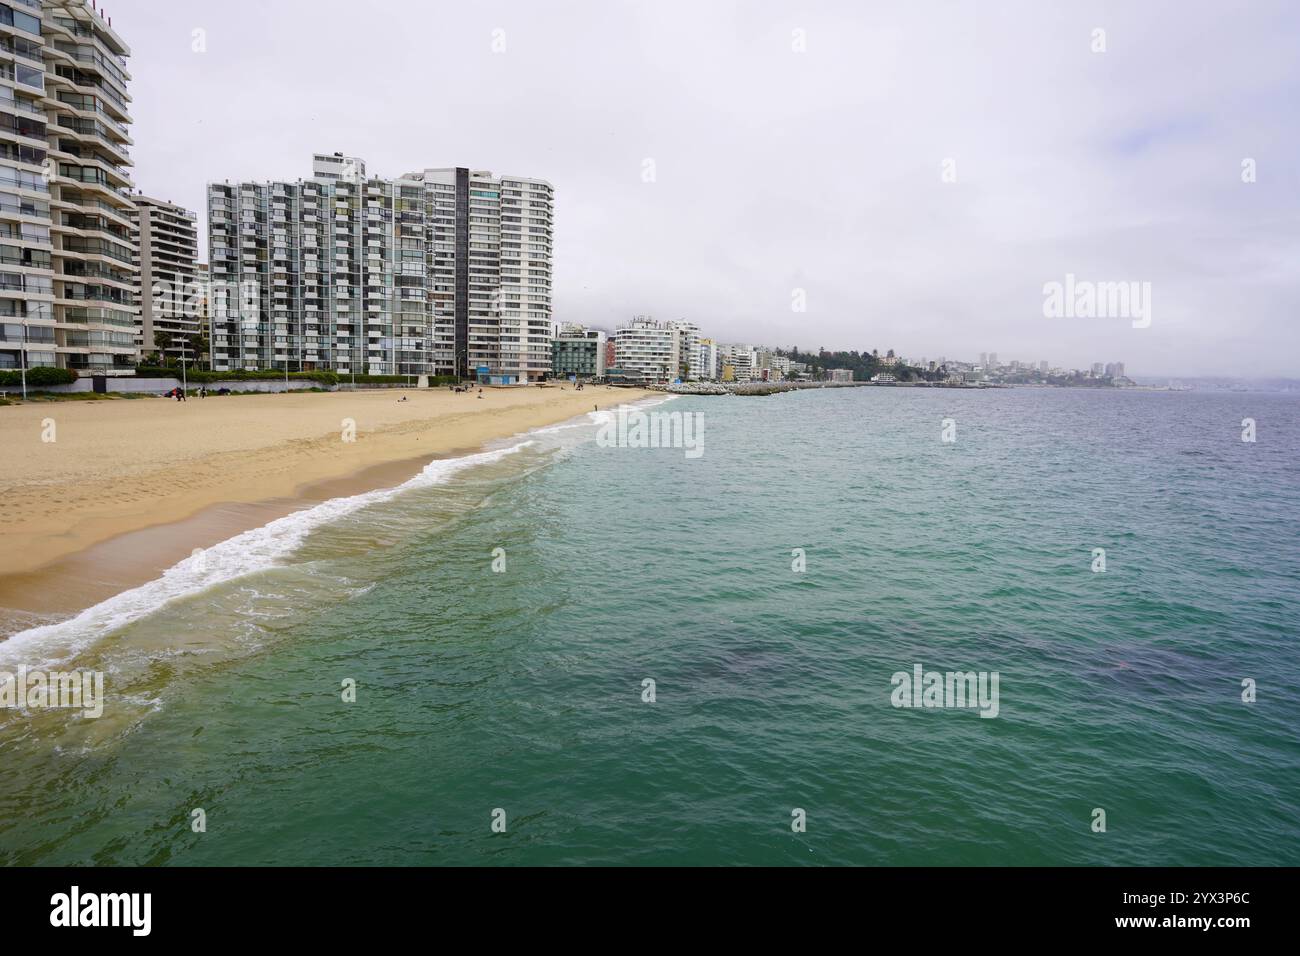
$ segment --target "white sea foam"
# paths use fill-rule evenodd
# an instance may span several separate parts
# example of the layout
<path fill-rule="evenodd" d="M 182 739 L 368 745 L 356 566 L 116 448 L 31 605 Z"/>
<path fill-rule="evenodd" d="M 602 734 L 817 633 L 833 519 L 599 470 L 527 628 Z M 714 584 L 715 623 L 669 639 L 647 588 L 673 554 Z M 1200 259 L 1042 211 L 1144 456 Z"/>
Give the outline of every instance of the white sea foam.
<path fill-rule="evenodd" d="M 199 552 L 166 570 L 160 578 L 109 598 L 64 621 L 25 630 L 0 643 L 0 663 L 33 665 L 39 655 L 45 662 L 70 658 L 110 633 L 152 613 L 171 602 L 227 582 L 276 567 L 302 545 L 312 530 L 410 490 L 441 484 L 459 471 L 495 461 L 535 443 L 528 439 L 510 446 L 454 459 L 434 460 L 412 479 L 395 487 L 326 501 L 245 532 Z"/>
<path fill-rule="evenodd" d="M 537 429 L 532 434 L 540 435 L 561 432 L 576 428 L 587 427 L 592 423 L 588 418 L 595 413 L 588 413 L 582 420 L 569 422 Z"/>
<path fill-rule="evenodd" d="M 586 414 L 590 424 L 601 425 L 615 421 L 618 409 L 623 408 L 631 410 L 648 409 L 681 397 L 674 394 L 666 394 L 661 397 L 648 398 L 636 402 L 623 404 L 610 409 L 594 411 Z"/>
<path fill-rule="evenodd" d="M 589 427 L 593 425 L 597 426 L 613 420 L 617 409 L 594 410 L 571 421 L 536 429 L 529 434 L 539 435 L 559 432 L 577 428 Z M 638 409 L 649 408 L 680 397 L 676 395 L 669 394 L 664 396 L 644 399 L 633 403 L 625 403 L 617 407 L 632 409 Z"/>

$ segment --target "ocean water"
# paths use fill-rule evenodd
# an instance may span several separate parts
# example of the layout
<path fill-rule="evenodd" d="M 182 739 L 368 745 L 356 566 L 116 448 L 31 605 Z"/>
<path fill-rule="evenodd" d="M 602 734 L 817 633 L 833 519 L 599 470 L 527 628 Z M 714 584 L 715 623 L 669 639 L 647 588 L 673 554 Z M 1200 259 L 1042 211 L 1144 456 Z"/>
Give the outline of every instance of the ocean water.
<path fill-rule="evenodd" d="M 763 398 L 679 398 L 649 410 L 703 415 L 703 452 L 601 446 L 595 416 L 520 437 L 467 459 L 437 463 L 401 488 L 323 504 L 208 550 L 154 582 L 69 620 L 0 643 L 0 670 L 41 665 L 103 670 L 108 699 L 102 718 L 0 710 L 0 864 L 456 864 L 1271 865 L 1300 863 L 1300 407 L 1296 396 L 1024 389 L 975 392 L 879 388 L 806 392 Z M 925 670 L 998 672 L 999 712 L 893 707 L 893 674 Z M 1245 417 L 1257 421 L 1258 441 L 1240 440 Z M 207 832 L 192 831 L 193 810 L 204 810 Z M 1095 808 L 1106 811 L 1106 832 L 1092 831 Z M 956 441 L 941 441 L 944 418 L 955 422 Z M 1094 571 L 1094 548 L 1105 549 L 1106 571 Z M 794 810 L 806 813 L 806 831 L 791 829 Z"/>

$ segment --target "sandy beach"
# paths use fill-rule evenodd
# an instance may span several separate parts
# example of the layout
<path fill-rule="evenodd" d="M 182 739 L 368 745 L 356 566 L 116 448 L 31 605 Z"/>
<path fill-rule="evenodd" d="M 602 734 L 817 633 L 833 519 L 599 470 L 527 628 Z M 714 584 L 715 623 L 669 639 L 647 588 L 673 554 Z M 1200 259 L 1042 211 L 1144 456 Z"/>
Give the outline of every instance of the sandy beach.
<path fill-rule="evenodd" d="M 216 396 L 179 403 L 161 398 L 36 404 L 0 409 L 0 516 L 5 526 L 5 546 L 0 552 L 0 604 L 40 611 L 72 609 L 154 575 L 190 552 L 316 500 L 398 484 L 433 458 L 471 452 L 492 441 L 655 394 L 633 390 L 590 387 L 581 392 L 556 386 L 546 388 L 492 389 L 460 395 L 444 389 Z M 345 441 L 346 419 L 355 422 L 355 441 Z M 172 526 L 167 536 L 148 533 L 160 526 Z"/>

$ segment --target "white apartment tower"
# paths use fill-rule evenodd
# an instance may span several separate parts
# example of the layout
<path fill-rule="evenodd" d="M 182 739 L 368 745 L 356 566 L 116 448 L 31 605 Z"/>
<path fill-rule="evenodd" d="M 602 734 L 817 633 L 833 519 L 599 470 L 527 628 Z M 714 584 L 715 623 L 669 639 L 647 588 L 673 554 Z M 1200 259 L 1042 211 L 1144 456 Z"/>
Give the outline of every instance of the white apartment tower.
<path fill-rule="evenodd" d="M 637 377 L 648 382 L 662 382 L 671 381 L 680 376 L 683 364 L 688 361 L 691 354 L 683 349 L 683 340 L 689 337 L 689 332 L 681 327 L 681 323 L 660 323 L 647 316 L 636 316 L 630 323 L 616 329 L 616 367 L 622 371 L 635 373 Z"/>
<path fill-rule="evenodd" d="M 173 203 L 137 195 L 132 213 L 134 244 L 138 269 L 136 295 L 140 310 L 140 321 L 137 331 L 137 345 L 144 354 L 158 351 L 163 358 L 179 358 L 191 363 L 198 358 L 194 345 L 202 330 L 202 303 L 204 287 L 199 284 L 197 261 L 198 248 L 196 214 Z"/>
<path fill-rule="evenodd" d="M 8 0 L 0 4 L 0 367 L 60 366 L 84 373 L 129 373 L 136 356 L 131 201 L 128 73 L 124 65 L 130 52 L 104 15 L 84 0 Z"/>
<path fill-rule="evenodd" d="M 718 378 L 718 346 L 712 338 L 699 338 L 692 376 L 698 380 L 713 381 Z"/>
<path fill-rule="evenodd" d="M 299 182 L 215 184 L 208 187 L 212 283 L 243 292 L 239 315 L 221 315 L 214 301 L 212 319 L 213 368 L 333 369 L 342 373 L 474 376 L 480 368 L 521 381 L 541 379 L 550 372 L 553 190 L 549 183 L 459 168 L 432 169 L 390 180 L 367 175 L 364 161 L 337 153 L 314 156 L 312 179 Z M 248 308 L 249 290 L 258 296 L 257 308 Z"/>
<path fill-rule="evenodd" d="M 455 374 L 462 378 L 474 376 L 480 370 L 515 376 L 521 381 L 541 380 L 551 368 L 554 189 L 545 181 L 457 167 L 425 170 L 404 175 L 400 182 L 421 184 L 425 190 L 428 227 L 428 267 L 433 282 L 435 357 L 438 374 Z"/>
<path fill-rule="evenodd" d="M 679 357 L 678 374 L 689 380 L 698 380 L 702 377 L 698 368 L 700 333 L 698 326 L 684 320 L 666 322 L 666 327 L 677 332 Z"/>
<path fill-rule="evenodd" d="M 363 162 L 336 154 L 314 156 L 312 179 L 289 182 L 211 184 L 208 188 L 211 364 L 215 370 L 334 370 L 344 374 L 424 374 L 429 364 L 428 286 L 425 271 L 423 194 L 418 190 L 403 191 L 391 181 L 365 178 Z"/>

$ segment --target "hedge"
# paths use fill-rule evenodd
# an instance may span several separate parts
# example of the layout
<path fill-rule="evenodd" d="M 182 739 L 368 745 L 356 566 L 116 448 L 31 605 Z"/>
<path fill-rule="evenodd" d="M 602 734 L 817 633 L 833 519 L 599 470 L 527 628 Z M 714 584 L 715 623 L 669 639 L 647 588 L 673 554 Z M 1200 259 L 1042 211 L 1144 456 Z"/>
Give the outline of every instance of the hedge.
<path fill-rule="evenodd" d="M 356 384 L 379 384 L 414 385 L 418 382 L 419 376 L 399 375 L 370 375 L 358 374 L 354 377 L 350 374 L 338 373 L 339 384 L 351 384 L 354 380 Z M 434 386 L 459 383 L 459 379 L 454 376 L 429 376 L 429 385 Z"/>
<path fill-rule="evenodd" d="M 44 366 L 38 366 L 27 369 L 26 374 L 26 382 L 29 387 L 49 386 L 70 384 L 79 378 L 74 370 Z M 0 371 L 0 386 L 13 387 L 21 387 L 23 380 L 22 370 Z"/>
<path fill-rule="evenodd" d="M 303 372 L 290 372 L 287 377 L 291 380 L 312 380 L 326 385 L 347 384 L 378 384 L 413 385 L 418 381 L 418 376 L 398 375 L 374 375 L 342 373 L 326 370 Z M 201 384 L 221 381 L 284 380 L 286 374 L 282 371 L 269 370 L 220 372 L 192 368 L 187 370 L 187 381 Z M 180 379 L 181 371 L 179 367 L 138 366 L 135 370 L 136 377 L 164 377 Z M 429 376 L 430 386 L 456 384 L 460 380 L 454 376 Z"/>
<path fill-rule="evenodd" d="M 205 383 L 225 381 L 275 380 L 284 380 L 286 376 L 283 371 L 266 370 L 250 371 L 214 371 L 190 368 L 185 371 L 186 382 Z M 321 370 L 305 372 L 288 372 L 289 380 L 308 380 L 328 385 L 338 384 L 339 375 L 332 371 Z M 181 369 L 177 367 L 161 367 L 139 366 L 135 370 L 136 377 L 164 377 L 181 379 Z"/>

